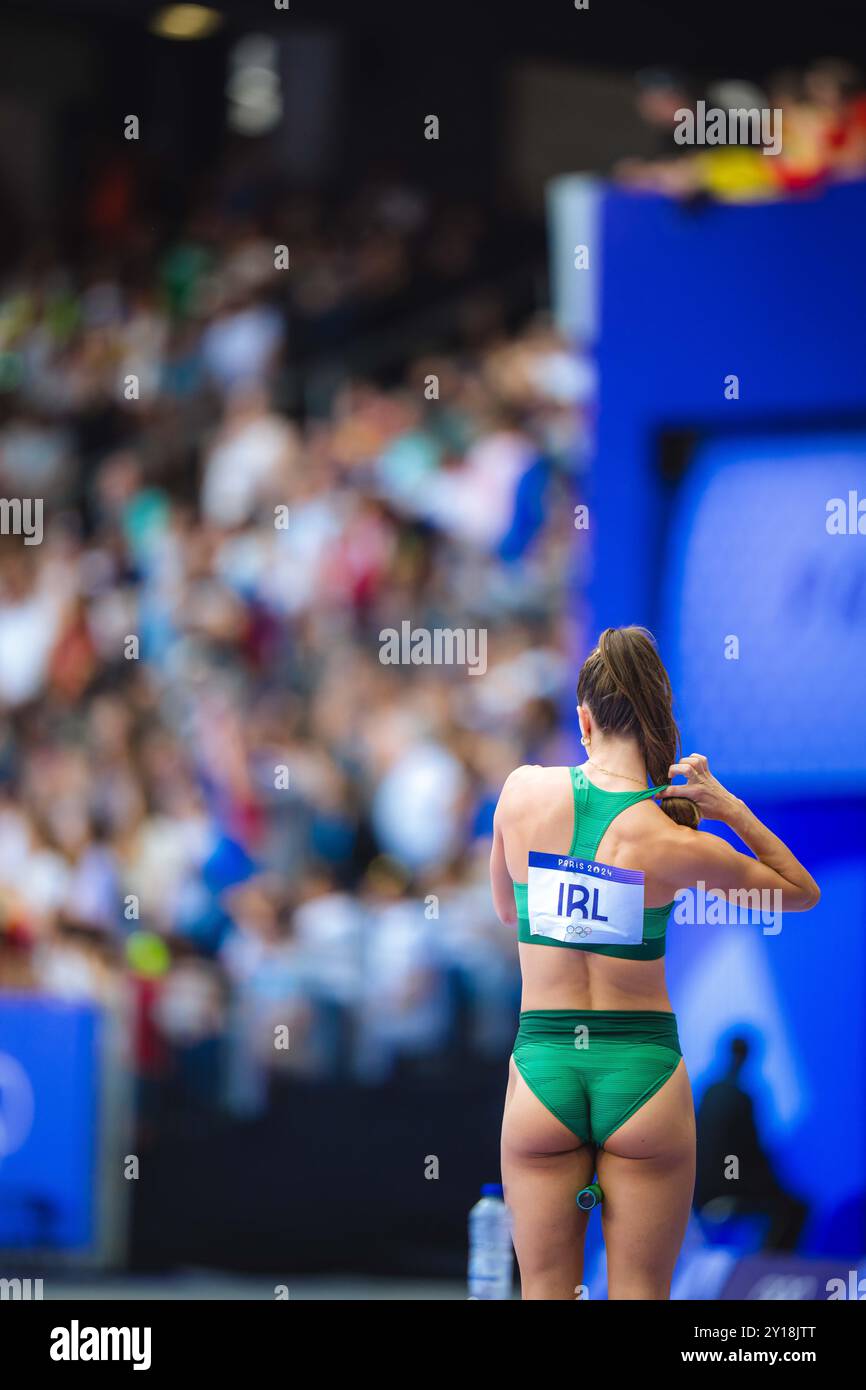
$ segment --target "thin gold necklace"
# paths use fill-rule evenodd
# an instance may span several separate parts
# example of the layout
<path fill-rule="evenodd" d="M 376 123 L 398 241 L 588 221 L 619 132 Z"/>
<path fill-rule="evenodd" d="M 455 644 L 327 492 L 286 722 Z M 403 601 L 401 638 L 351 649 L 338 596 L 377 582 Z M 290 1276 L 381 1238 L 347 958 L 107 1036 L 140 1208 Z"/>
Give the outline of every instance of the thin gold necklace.
<path fill-rule="evenodd" d="M 591 758 L 587 757 L 587 761 L 599 771 L 613 777 L 631 781 L 640 786 L 646 787 L 647 784 L 645 778 L 643 781 L 630 777 L 625 774 L 616 773 L 602 767 Z"/>

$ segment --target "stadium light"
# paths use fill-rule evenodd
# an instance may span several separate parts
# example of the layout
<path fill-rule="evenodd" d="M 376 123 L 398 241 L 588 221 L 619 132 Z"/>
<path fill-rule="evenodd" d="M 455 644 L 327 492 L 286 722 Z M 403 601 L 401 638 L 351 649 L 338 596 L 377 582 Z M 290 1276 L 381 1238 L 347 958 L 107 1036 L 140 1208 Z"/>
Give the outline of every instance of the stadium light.
<path fill-rule="evenodd" d="M 223 17 L 216 9 L 196 4 L 177 4 L 162 7 L 154 14 L 149 26 L 151 32 L 160 37 L 177 40 L 198 40 L 208 37 L 218 29 L 222 23 Z"/>

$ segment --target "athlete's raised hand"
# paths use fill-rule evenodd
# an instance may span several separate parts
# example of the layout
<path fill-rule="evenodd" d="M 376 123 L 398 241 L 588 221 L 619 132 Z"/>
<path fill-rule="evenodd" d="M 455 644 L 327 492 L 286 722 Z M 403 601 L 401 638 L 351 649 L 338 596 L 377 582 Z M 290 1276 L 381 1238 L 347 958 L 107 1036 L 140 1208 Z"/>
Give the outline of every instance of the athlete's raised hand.
<path fill-rule="evenodd" d="M 696 803 L 703 817 L 725 821 L 736 804 L 736 800 L 711 773 L 705 755 L 691 754 L 670 765 L 667 777 L 682 776 L 686 778 L 685 784 L 673 785 L 659 794 L 661 798 L 681 798 L 690 800 Z"/>

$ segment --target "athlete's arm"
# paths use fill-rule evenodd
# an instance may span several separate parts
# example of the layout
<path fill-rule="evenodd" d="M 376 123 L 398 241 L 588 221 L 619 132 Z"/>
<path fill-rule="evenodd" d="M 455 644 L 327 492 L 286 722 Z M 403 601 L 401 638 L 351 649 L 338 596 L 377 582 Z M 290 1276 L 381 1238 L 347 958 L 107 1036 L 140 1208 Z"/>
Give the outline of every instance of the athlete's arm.
<path fill-rule="evenodd" d="M 517 916 L 513 890 L 513 882 L 506 863 L 504 843 L 502 831 L 506 804 L 515 781 L 522 769 L 518 768 L 506 779 L 494 814 L 493 839 L 490 860 L 490 873 L 492 897 L 495 910 L 501 922 L 507 926 L 516 926 Z"/>
<path fill-rule="evenodd" d="M 507 926 L 516 926 L 517 916 L 511 877 L 506 866 L 501 830 L 494 820 L 493 844 L 490 861 L 490 871 L 492 895 L 495 910 L 501 922 Z"/>
<path fill-rule="evenodd" d="M 677 887 L 687 887 L 702 879 L 708 889 L 768 889 L 781 891 L 783 909 L 787 911 L 805 911 L 816 905 L 820 898 L 820 890 L 815 881 L 782 840 L 766 827 L 743 802 L 726 790 L 710 772 L 706 757 L 694 754 L 671 766 L 668 776 L 684 775 L 687 783 L 669 788 L 660 797 L 681 797 L 695 801 L 705 817 L 728 824 L 752 852 L 755 858 L 740 852 L 716 835 L 673 825 L 665 836 L 664 858 L 666 879 Z"/>

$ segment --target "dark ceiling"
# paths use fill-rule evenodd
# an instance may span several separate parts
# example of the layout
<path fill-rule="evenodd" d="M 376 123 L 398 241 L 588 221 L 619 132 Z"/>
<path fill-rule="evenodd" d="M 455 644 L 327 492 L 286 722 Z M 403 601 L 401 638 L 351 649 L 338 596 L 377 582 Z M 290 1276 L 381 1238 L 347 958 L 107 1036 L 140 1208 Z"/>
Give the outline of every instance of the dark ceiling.
<path fill-rule="evenodd" d="M 574 0 L 409 0 L 290 0 L 289 11 L 276 12 L 272 0 L 221 0 L 216 5 L 231 28 L 248 30 L 256 26 L 334 24 L 347 33 L 375 34 L 384 49 L 396 52 L 408 63 L 419 48 L 447 55 L 468 50 L 493 59 L 517 56 L 554 57 L 581 65 L 628 69 L 663 63 L 717 75 L 760 76 L 779 66 L 798 65 L 819 56 L 840 54 L 862 62 L 866 57 L 866 22 L 862 0 L 812 0 L 808 3 L 784 3 L 780 0 L 694 0 L 688 4 L 661 0 L 589 0 L 589 10 L 575 11 Z M 152 0 L 5 0 L 2 11 L 76 22 L 86 27 L 112 25 L 141 27 L 159 6 Z"/>

